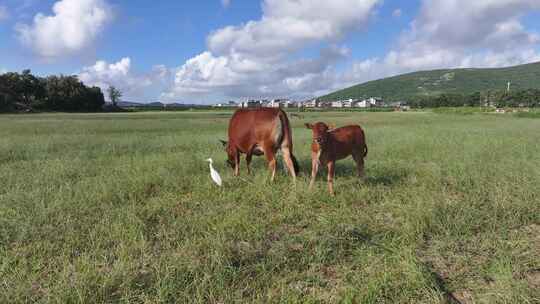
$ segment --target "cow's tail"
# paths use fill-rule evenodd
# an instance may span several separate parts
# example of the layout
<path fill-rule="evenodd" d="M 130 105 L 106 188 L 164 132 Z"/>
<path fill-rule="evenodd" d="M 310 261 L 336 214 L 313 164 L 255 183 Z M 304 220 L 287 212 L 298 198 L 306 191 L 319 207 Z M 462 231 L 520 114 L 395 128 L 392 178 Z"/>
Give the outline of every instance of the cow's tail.
<path fill-rule="evenodd" d="M 366 157 L 368 153 L 368 149 L 367 144 L 364 143 L 364 155 L 362 156 Z"/>
<path fill-rule="evenodd" d="M 278 115 L 280 119 L 282 128 L 281 129 L 282 134 L 281 138 L 282 138 L 280 146 L 283 147 L 287 147 L 290 152 L 290 156 L 293 163 L 294 170 L 296 175 L 299 175 L 300 168 L 297 160 L 293 152 L 293 146 L 292 133 L 289 120 L 285 112 L 281 108 Z"/>
<path fill-rule="evenodd" d="M 363 152 L 363 157 L 366 157 L 368 154 L 368 147 L 367 145 L 365 133 L 363 129 L 362 128 L 363 144 L 364 145 Z"/>

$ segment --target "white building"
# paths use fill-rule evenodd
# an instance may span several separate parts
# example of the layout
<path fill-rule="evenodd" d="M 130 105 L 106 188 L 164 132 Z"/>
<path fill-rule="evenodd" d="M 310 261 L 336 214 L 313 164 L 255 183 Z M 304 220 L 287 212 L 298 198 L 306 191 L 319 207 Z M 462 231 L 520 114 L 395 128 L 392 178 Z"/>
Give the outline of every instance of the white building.
<path fill-rule="evenodd" d="M 333 101 L 331 105 L 334 108 L 343 108 L 344 106 L 343 102 L 341 101 Z"/>
<path fill-rule="evenodd" d="M 238 106 L 235 101 L 230 101 L 226 103 L 218 103 L 213 105 L 213 107 L 236 107 Z"/>
<path fill-rule="evenodd" d="M 291 104 L 290 100 L 286 99 L 273 99 L 265 106 L 275 108 L 287 108 Z"/>
<path fill-rule="evenodd" d="M 238 103 L 238 107 L 243 108 L 258 108 L 256 107 L 267 106 L 265 105 L 269 102 L 266 100 L 255 100 L 251 99 L 246 101 Z"/>
<path fill-rule="evenodd" d="M 347 99 L 349 100 L 342 101 L 343 107 L 347 108 L 351 108 L 355 107 L 358 102 L 358 100 L 354 99 Z"/>
<path fill-rule="evenodd" d="M 303 106 L 307 108 L 314 108 L 318 107 L 318 100 L 316 99 L 312 99 L 314 100 L 310 100 L 303 103 Z"/>
<path fill-rule="evenodd" d="M 371 107 L 371 104 L 369 100 L 367 99 L 365 99 L 361 101 L 357 103 L 356 102 L 356 107 L 363 108 L 367 108 Z"/>
<path fill-rule="evenodd" d="M 378 97 L 372 97 L 368 99 L 371 106 L 378 107 L 383 107 L 384 105 L 384 103 L 382 99 Z"/>

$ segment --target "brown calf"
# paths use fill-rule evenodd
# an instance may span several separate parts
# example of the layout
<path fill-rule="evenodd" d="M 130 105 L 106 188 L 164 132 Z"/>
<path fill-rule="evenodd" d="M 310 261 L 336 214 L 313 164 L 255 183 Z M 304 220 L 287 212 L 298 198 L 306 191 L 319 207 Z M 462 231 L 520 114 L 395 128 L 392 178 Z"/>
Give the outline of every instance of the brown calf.
<path fill-rule="evenodd" d="M 330 194 L 334 195 L 333 182 L 336 161 L 347 157 L 351 154 L 356 163 L 359 177 L 364 178 L 364 158 L 367 154 L 368 150 L 365 139 L 365 133 L 359 125 L 352 125 L 334 129 L 330 129 L 328 125 L 322 122 L 313 124 L 305 123 L 307 128 L 312 130 L 313 135 L 313 139 L 311 147 L 312 153 L 312 173 L 310 185 L 310 189 L 313 187 L 318 170 L 319 165 L 327 165 L 328 169 L 328 187 Z"/>
<path fill-rule="evenodd" d="M 276 171 L 276 154 L 278 150 L 282 151 L 284 160 L 289 172 L 292 176 L 294 181 L 299 170 L 297 161 L 293 154 L 293 149 L 292 134 L 288 118 L 286 114 L 283 110 L 274 108 L 259 108 L 255 109 L 241 109 L 236 111 L 233 115 L 229 123 L 228 136 L 228 142 L 222 141 L 228 156 L 227 162 L 233 167 L 235 176 L 239 176 L 240 154 L 245 153 L 248 173 L 250 172 L 249 166 L 253 155 L 265 155 L 272 173 L 272 181 L 274 180 Z"/>

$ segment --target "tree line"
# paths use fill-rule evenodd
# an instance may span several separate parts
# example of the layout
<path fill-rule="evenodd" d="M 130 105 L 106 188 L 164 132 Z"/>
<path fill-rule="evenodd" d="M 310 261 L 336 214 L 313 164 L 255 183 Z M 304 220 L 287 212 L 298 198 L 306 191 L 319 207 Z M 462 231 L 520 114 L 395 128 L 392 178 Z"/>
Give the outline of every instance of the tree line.
<path fill-rule="evenodd" d="M 105 103 L 104 95 L 99 87 L 89 87 L 85 85 L 79 80 L 77 76 L 54 75 L 45 77 L 39 77 L 32 74 L 30 70 L 25 70 L 20 73 L 14 72 L 5 73 L 0 75 L 0 112 L 27 111 L 54 111 L 77 112 L 92 112 L 101 111 Z"/>
<path fill-rule="evenodd" d="M 409 106 L 416 108 L 458 107 L 465 106 L 484 106 L 507 107 L 540 107 L 540 89 L 524 89 L 520 90 L 504 91 L 494 90 L 490 90 L 483 92 L 477 92 L 470 94 L 447 93 L 431 96 L 419 96 L 411 98 L 408 102 Z"/>

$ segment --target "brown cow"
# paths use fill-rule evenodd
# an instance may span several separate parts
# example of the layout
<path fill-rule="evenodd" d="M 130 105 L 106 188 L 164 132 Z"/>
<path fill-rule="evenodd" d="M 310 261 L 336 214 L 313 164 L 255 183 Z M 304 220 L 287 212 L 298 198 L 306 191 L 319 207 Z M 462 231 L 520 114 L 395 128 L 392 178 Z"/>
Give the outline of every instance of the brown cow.
<path fill-rule="evenodd" d="M 328 187 L 330 194 L 334 195 L 333 182 L 336 161 L 347 157 L 351 154 L 356 163 L 359 177 L 364 178 L 364 158 L 367 154 L 368 150 L 365 139 L 365 133 L 359 125 L 351 125 L 335 129 L 330 129 L 328 125 L 322 122 L 313 124 L 305 123 L 306 127 L 312 130 L 313 135 L 313 139 L 311 147 L 312 151 L 312 173 L 310 185 L 310 189 L 313 187 L 318 170 L 320 164 L 328 166 Z"/>
<path fill-rule="evenodd" d="M 228 157 L 227 161 L 234 170 L 235 177 L 239 175 L 240 155 L 242 153 L 246 154 L 246 159 L 248 174 L 250 173 L 250 163 L 253 155 L 265 155 L 272 173 L 272 181 L 274 180 L 276 171 L 276 152 L 281 149 L 285 163 L 295 182 L 299 169 L 297 161 L 293 154 L 293 149 L 292 134 L 288 118 L 286 114 L 283 110 L 274 108 L 258 108 L 256 109 L 240 109 L 235 112 L 230 120 L 228 132 L 228 142 L 222 141 L 225 147 Z"/>

